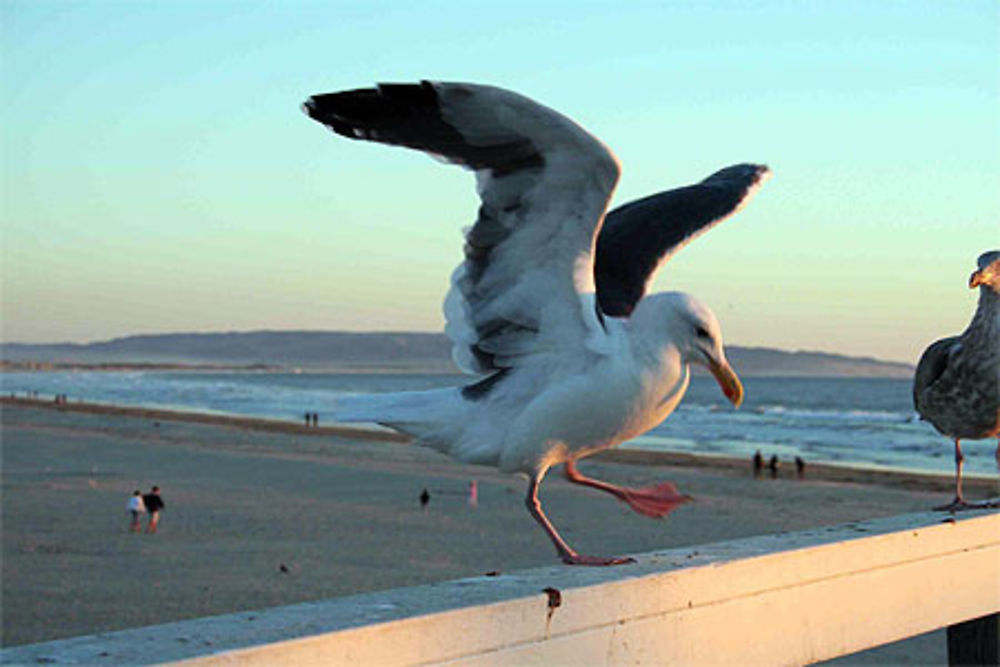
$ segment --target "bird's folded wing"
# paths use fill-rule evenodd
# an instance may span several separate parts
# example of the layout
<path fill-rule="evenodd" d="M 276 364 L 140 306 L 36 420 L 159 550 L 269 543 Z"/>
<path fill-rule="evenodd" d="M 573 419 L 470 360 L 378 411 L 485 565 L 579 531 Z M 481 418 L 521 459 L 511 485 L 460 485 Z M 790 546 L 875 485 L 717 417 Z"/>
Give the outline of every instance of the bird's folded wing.
<path fill-rule="evenodd" d="M 745 204 L 770 173 L 766 166 L 753 164 L 739 164 L 722 169 L 696 184 L 667 191 L 626 204 L 608 213 L 598 237 L 595 265 L 595 275 L 598 300 L 603 313 L 615 317 L 627 317 L 644 295 L 649 284 L 660 267 L 686 243 L 736 212 Z"/>
<path fill-rule="evenodd" d="M 925 350 L 918 362 L 914 377 L 913 392 L 914 406 L 916 410 L 920 412 L 926 400 L 926 394 L 944 374 L 948 367 L 950 359 L 961 347 L 960 336 L 954 336 L 936 341 Z"/>
<path fill-rule="evenodd" d="M 593 240 L 620 172 L 616 160 L 606 147 L 571 120 L 520 95 L 485 85 L 425 82 L 418 84 L 384 84 L 374 88 L 313 96 L 303 105 L 308 115 L 343 136 L 416 148 L 475 171 L 481 203 L 477 220 L 466 233 L 465 259 L 452 275 L 452 287 L 445 301 L 446 331 L 453 343 L 454 358 L 465 371 L 479 373 L 515 366 L 525 357 L 542 353 L 571 354 L 580 348 L 598 323 L 593 309 L 580 306 L 593 291 Z"/>

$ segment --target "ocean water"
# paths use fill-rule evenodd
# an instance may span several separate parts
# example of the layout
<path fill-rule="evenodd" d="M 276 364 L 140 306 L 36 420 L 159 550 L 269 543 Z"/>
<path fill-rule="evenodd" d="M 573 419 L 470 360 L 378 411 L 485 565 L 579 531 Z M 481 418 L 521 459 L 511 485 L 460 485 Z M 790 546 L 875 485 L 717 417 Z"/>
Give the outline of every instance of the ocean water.
<path fill-rule="evenodd" d="M 918 418 L 912 407 L 910 380 L 870 379 L 744 378 L 746 394 L 742 408 L 733 410 L 710 378 L 696 376 L 680 407 L 665 422 L 642 437 L 621 445 L 625 447 L 750 458 L 758 449 L 767 459 L 776 454 L 787 466 L 796 455 L 808 462 L 953 473 L 953 448 L 951 442 Z M 35 392 L 42 398 L 64 393 L 74 400 L 276 418 L 298 421 L 306 411 L 318 411 L 322 425 L 325 410 L 337 396 L 345 394 L 426 389 L 464 383 L 464 376 L 379 373 L 204 372 L 135 371 L 131 372 L 55 371 L 0 373 L 0 390 L 3 394 Z M 963 441 L 968 474 L 996 475 L 995 440 Z"/>

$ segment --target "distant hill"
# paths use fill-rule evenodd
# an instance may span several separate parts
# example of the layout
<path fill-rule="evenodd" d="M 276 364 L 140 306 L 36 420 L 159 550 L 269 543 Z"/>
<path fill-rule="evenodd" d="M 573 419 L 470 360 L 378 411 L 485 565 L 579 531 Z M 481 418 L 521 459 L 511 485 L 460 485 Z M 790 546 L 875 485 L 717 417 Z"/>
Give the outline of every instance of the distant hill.
<path fill-rule="evenodd" d="M 450 343 L 443 334 L 402 332 L 369 333 L 299 331 L 258 331 L 238 333 L 186 333 L 128 336 L 107 341 L 83 344 L 42 344 L 0 343 L 0 360 L 11 363 L 31 362 L 71 364 L 183 364 L 239 366 L 271 366 L 325 369 L 371 368 L 405 370 L 443 371 L 454 370 L 450 360 Z M 914 368 L 907 364 L 818 352 L 791 352 L 767 348 L 727 346 L 727 355 L 739 374 L 747 376 L 884 377 L 911 377 Z"/>
<path fill-rule="evenodd" d="M 726 353 L 730 362 L 741 376 L 820 377 L 865 377 L 912 378 L 914 370 L 912 365 L 904 363 L 883 361 L 868 357 L 855 357 L 822 352 L 802 351 L 791 352 L 769 348 L 730 346 L 726 345 Z"/>
<path fill-rule="evenodd" d="M 33 361 L 90 364 L 154 363 L 158 364 L 267 365 L 316 368 L 337 367 L 428 367 L 436 370 L 450 368 L 450 345 L 442 333 L 372 333 L 293 331 L 256 331 L 248 332 L 135 335 L 94 343 L 25 344 L 0 343 L 0 359 L 9 362 Z"/>

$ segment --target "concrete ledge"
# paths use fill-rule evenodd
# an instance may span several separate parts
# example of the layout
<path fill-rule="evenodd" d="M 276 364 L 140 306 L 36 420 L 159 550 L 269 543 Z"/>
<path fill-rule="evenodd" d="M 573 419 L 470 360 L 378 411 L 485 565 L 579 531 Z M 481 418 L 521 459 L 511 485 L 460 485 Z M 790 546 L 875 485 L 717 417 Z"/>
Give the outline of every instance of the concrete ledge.
<path fill-rule="evenodd" d="M 920 513 L 818 529 L 638 555 L 638 564 L 613 568 L 549 567 L 188 621 L 12 648 L 0 654 L 3 663 L 141 664 L 179 662 L 190 665 L 255 664 L 379 665 L 402 664 L 613 664 L 648 662 L 658 664 L 803 664 L 836 657 L 1000 611 L 1000 512 L 980 511 L 958 514 Z"/>

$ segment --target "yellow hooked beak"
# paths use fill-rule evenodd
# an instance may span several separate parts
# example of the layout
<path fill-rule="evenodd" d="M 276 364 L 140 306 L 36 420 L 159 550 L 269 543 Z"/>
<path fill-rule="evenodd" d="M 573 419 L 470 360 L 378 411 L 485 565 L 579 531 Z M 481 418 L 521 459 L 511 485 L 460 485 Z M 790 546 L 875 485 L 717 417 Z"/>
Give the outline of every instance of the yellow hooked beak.
<path fill-rule="evenodd" d="M 708 367 L 711 372 L 720 386 L 724 395 L 737 408 L 741 405 L 743 398 L 744 392 L 742 384 L 735 372 L 726 361 L 719 362 L 713 359 L 709 359 L 708 363 Z"/>
<path fill-rule="evenodd" d="M 993 272 L 991 271 L 991 267 L 986 267 L 972 273 L 969 279 L 969 289 L 975 288 L 990 281 L 993 277 Z"/>

